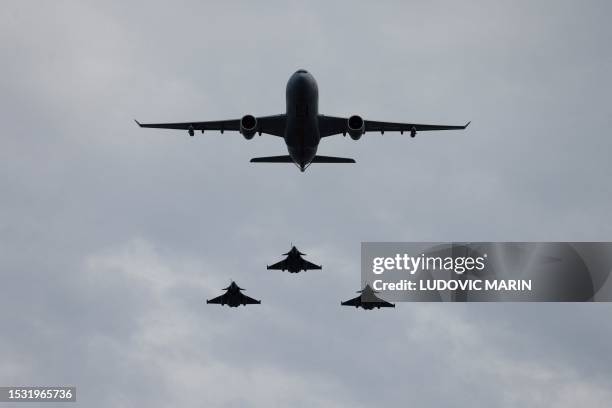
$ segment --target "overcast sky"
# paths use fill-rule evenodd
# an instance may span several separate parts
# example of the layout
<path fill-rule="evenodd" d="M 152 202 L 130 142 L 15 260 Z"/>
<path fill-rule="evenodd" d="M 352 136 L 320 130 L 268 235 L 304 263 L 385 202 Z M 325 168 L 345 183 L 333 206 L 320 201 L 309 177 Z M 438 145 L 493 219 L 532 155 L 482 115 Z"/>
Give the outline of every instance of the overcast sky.
<path fill-rule="evenodd" d="M 0 14 L 0 117 L 3 129 L 0 144 L 0 385 L 76 385 L 81 407 L 366 407 L 376 405 L 424 407 L 608 407 L 612 398 L 612 306 L 605 304 L 398 304 L 396 309 L 367 312 L 338 306 L 360 288 L 360 241 L 611 240 L 612 56 L 612 5 L 607 1 L 492 1 L 302 2 L 228 2 L 8 1 Z M 318 154 L 355 157 L 356 165 L 313 165 L 303 175 L 292 165 L 250 164 L 250 157 L 287 154 L 283 140 L 265 135 L 246 142 L 239 134 L 208 132 L 190 139 L 184 132 L 138 128 L 132 121 L 210 120 L 283 113 L 286 81 L 297 68 L 307 68 L 319 82 L 320 112 L 331 115 L 361 114 L 365 119 L 458 124 L 473 120 L 467 131 L 420 133 L 415 139 L 397 134 L 367 134 L 358 142 L 339 136 L 323 140 Z M 296 275 L 266 270 L 293 243 L 324 269 Z M 263 304 L 235 310 L 204 304 L 233 279 Z"/>

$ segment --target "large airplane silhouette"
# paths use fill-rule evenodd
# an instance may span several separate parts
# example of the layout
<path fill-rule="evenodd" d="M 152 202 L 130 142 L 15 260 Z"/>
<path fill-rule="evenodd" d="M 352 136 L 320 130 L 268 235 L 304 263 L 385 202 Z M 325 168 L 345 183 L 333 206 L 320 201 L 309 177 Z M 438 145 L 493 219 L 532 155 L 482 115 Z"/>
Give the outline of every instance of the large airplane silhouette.
<path fill-rule="evenodd" d="M 212 299 L 206 301 L 207 304 L 214 304 L 227 305 L 230 307 L 237 307 L 241 305 L 254 304 L 259 304 L 262 302 L 260 300 L 256 300 L 245 295 L 241 293 L 244 289 L 239 287 L 233 280 L 230 285 L 222 290 L 226 290 L 226 293 Z"/>
<path fill-rule="evenodd" d="M 248 114 L 239 119 L 215 121 L 168 123 L 145 123 L 136 122 L 140 127 L 174 129 L 186 130 L 190 136 L 194 136 L 195 131 L 213 130 L 218 131 L 238 131 L 248 140 L 252 139 L 256 133 L 260 135 L 263 133 L 284 138 L 289 155 L 252 158 L 250 162 L 285 163 L 295 163 L 302 172 L 312 163 L 356 163 L 352 158 L 333 157 L 316 155 L 319 143 L 322 138 L 338 134 L 349 135 L 353 140 L 357 140 L 367 132 L 409 132 L 413 138 L 418 131 L 465 129 L 470 122 L 463 126 L 433 125 L 413 123 L 399 123 L 364 120 L 361 116 L 354 115 L 347 118 L 322 115 L 318 113 L 318 86 L 313 76 L 304 69 L 299 69 L 290 78 L 286 87 L 286 114 L 258 117 Z"/>
<path fill-rule="evenodd" d="M 301 271 L 314 270 L 319 270 L 323 268 L 319 265 L 317 265 L 306 260 L 301 257 L 307 254 L 302 253 L 293 245 L 291 249 L 288 253 L 282 254 L 287 257 L 285 259 L 267 267 L 268 270 L 280 270 L 284 271 L 286 270 L 292 273 L 297 273 Z"/>
<path fill-rule="evenodd" d="M 375 308 L 388 307 L 395 307 L 395 305 L 384 300 L 376 296 L 377 291 L 375 291 L 368 283 L 364 289 L 357 292 L 361 294 L 360 295 L 352 299 L 342 302 L 341 303 L 342 306 L 353 306 L 357 308 L 361 307 L 366 310 L 371 310 Z"/>

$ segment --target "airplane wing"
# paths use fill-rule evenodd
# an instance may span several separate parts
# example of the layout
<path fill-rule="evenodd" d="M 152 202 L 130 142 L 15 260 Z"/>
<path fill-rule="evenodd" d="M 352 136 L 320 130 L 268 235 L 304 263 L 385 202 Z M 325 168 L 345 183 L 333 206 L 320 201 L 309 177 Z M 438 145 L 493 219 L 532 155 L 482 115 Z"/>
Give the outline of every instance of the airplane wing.
<path fill-rule="evenodd" d="M 211 130 L 223 132 L 226 131 L 240 131 L 240 119 L 232 119 L 230 120 L 194 122 L 164 123 L 144 123 L 136 122 L 140 127 L 147 128 L 153 128 L 172 129 L 192 131 L 200 131 Z M 286 119 L 286 115 L 282 114 L 280 115 L 257 117 L 257 132 L 282 137 L 284 136 Z"/>
<path fill-rule="evenodd" d="M 463 125 L 438 125 L 411 123 L 406 123 L 388 122 L 364 120 L 365 132 L 398 132 L 403 133 L 404 131 L 408 132 L 412 132 L 442 130 L 465 129 L 470 123 Z M 343 134 L 347 132 L 347 124 L 348 118 L 327 116 L 319 115 L 320 136 L 325 137 L 339 134 Z"/>
<path fill-rule="evenodd" d="M 361 306 L 362 302 L 361 300 L 361 296 L 357 296 L 357 297 L 351 299 L 340 303 L 342 304 L 340 305 L 349 306 Z"/>
<path fill-rule="evenodd" d="M 361 295 L 361 299 L 362 303 L 370 306 L 377 307 L 395 307 L 395 305 L 380 298 L 373 293 L 364 293 Z"/>
<path fill-rule="evenodd" d="M 257 300 L 243 294 L 241 294 L 241 303 L 250 304 L 261 304 L 261 300 Z"/>
<path fill-rule="evenodd" d="M 222 295 L 206 301 L 207 304 L 220 304 L 224 303 L 224 298 L 225 294 Z"/>
<path fill-rule="evenodd" d="M 370 302 L 363 302 L 369 305 L 373 305 L 375 307 L 395 307 L 395 305 L 389 302 L 379 299 L 378 301 Z"/>
<path fill-rule="evenodd" d="M 362 296 L 359 296 L 341 303 L 341 305 L 346 306 L 352 306 L 367 307 L 377 308 L 384 307 L 395 307 L 395 305 L 377 297 L 376 300 L 366 301 L 362 300 Z"/>
<path fill-rule="evenodd" d="M 318 270 L 322 269 L 322 267 L 311 262 L 304 260 L 304 269 L 309 270 Z"/>
<path fill-rule="evenodd" d="M 283 260 L 267 267 L 268 270 L 284 270 L 288 269 L 286 260 Z"/>

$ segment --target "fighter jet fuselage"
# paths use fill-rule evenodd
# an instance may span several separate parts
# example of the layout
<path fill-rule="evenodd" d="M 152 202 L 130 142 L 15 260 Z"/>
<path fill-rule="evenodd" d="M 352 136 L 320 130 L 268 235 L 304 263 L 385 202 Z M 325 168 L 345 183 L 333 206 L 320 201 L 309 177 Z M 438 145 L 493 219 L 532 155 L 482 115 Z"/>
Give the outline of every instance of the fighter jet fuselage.
<path fill-rule="evenodd" d="M 230 307 L 237 307 L 241 305 L 245 306 L 247 303 L 242 300 L 240 296 L 236 296 L 235 294 L 224 295 L 224 301 L 220 304 L 222 305 L 226 305 Z"/>

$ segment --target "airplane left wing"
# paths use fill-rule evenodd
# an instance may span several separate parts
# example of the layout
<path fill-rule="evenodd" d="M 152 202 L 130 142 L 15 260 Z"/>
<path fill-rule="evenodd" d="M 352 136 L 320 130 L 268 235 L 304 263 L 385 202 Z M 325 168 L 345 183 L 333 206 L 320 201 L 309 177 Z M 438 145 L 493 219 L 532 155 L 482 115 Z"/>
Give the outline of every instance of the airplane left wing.
<path fill-rule="evenodd" d="M 226 296 L 225 294 L 206 301 L 207 304 L 220 304 L 224 303 L 224 297 Z"/>
<path fill-rule="evenodd" d="M 361 296 L 358 296 L 354 298 L 340 303 L 342 304 L 340 305 L 349 306 L 361 306 L 362 303 Z"/>
<path fill-rule="evenodd" d="M 286 270 L 287 268 L 287 264 L 286 260 L 282 260 L 272 265 L 268 266 L 267 267 L 268 270 Z"/>
<path fill-rule="evenodd" d="M 191 136 L 193 132 L 198 131 L 212 130 L 221 132 L 228 131 L 240 131 L 240 119 L 232 119 L 230 120 L 213 121 L 191 122 L 163 123 L 142 123 L 135 121 L 140 127 L 147 128 L 157 128 L 166 129 L 187 130 Z M 286 119 L 286 115 L 282 114 L 281 115 L 265 116 L 256 118 L 257 122 L 257 132 L 282 137 L 284 136 Z"/>
<path fill-rule="evenodd" d="M 364 132 L 401 132 L 409 132 L 413 135 L 420 131 L 451 130 L 464 129 L 468 127 L 470 122 L 463 125 L 438 125 L 411 123 L 388 122 L 364 120 Z M 334 135 L 347 133 L 347 128 L 348 118 L 336 117 L 320 115 L 319 118 L 320 136 L 325 137 Z"/>

